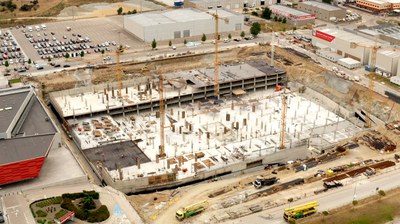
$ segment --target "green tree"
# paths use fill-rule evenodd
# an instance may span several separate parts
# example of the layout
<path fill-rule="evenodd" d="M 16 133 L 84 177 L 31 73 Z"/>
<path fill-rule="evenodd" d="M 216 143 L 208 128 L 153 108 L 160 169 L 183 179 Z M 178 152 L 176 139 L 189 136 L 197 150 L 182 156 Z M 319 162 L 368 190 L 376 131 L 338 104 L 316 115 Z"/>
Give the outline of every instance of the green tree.
<path fill-rule="evenodd" d="M 118 15 L 121 15 L 123 11 L 123 8 L 121 7 L 119 7 L 117 11 Z"/>
<path fill-rule="evenodd" d="M 381 190 L 379 190 L 378 193 L 380 196 L 386 196 L 386 195 L 385 191 Z"/>
<path fill-rule="evenodd" d="M 322 0 L 322 2 L 329 4 L 331 4 L 332 0 Z"/>
<path fill-rule="evenodd" d="M 105 50 L 103 48 L 101 51 L 102 56 L 103 55 L 105 54 Z"/>
<path fill-rule="evenodd" d="M 265 19 L 270 20 L 271 18 L 272 11 L 267 7 L 263 10 L 261 17 Z"/>
<path fill-rule="evenodd" d="M 232 36 L 229 32 L 228 37 L 230 39 L 232 39 Z"/>
<path fill-rule="evenodd" d="M 7 59 L 4 64 L 6 66 L 4 67 L 9 67 L 9 63 Z"/>
<path fill-rule="evenodd" d="M 70 55 L 69 53 L 66 53 L 64 57 L 67 59 L 71 56 Z"/>
<path fill-rule="evenodd" d="M 280 17 L 278 17 L 277 21 L 280 22 L 282 21 L 282 18 Z"/>
<path fill-rule="evenodd" d="M 253 16 L 257 16 L 258 18 L 258 13 L 254 11 L 251 13 Z"/>
<path fill-rule="evenodd" d="M 151 44 L 153 50 L 154 49 L 157 47 L 157 43 L 155 39 L 154 38 Z"/>
<path fill-rule="evenodd" d="M 169 41 L 169 44 L 167 45 L 172 46 L 172 41 Z"/>
<path fill-rule="evenodd" d="M 80 53 L 80 57 L 83 58 L 85 54 L 84 51 L 81 51 Z"/>
<path fill-rule="evenodd" d="M 245 37 L 245 32 L 243 30 L 240 35 L 242 38 Z"/>
<path fill-rule="evenodd" d="M 273 18 L 274 21 L 277 21 L 278 19 L 277 15 L 276 17 L 275 15 Z"/>
<path fill-rule="evenodd" d="M 186 45 L 187 44 L 187 40 L 185 38 L 184 40 L 184 44 Z"/>
<path fill-rule="evenodd" d="M 221 36 L 222 35 L 218 34 L 218 40 L 220 40 Z"/>
<path fill-rule="evenodd" d="M 283 17 L 282 23 L 284 23 L 284 25 L 287 21 L 286 16 L 284 19 Z"/>
<path fill-rule="evenodd" d="M 203 33 L 201 40 L 203 41 L 203 42 L 207 40 L 207 38 L 205 34 Z"/>
<path fill-rule="evenodd" d="M 30 59 L 29 58 L 27 63 L 30 64 L 32 63 L 32 60 Z"/>
<path fill-rule="evenodd" d="M 246 13 L 250 10 L 248 8 L 244 8 L 243 11 L 245 13 Z"/>
<path fill-rule="evenodd" d="M 51 58 L 49 56 L 48 58 L 48 62 L 51 62 Z"/>
<path fill-rule="evenodd" d="M 254 23 L 253 23 L 250 29 L 250 33 L 255 37 L 261 32 L 261 27 L 260 23 L 256 22 Z"/>

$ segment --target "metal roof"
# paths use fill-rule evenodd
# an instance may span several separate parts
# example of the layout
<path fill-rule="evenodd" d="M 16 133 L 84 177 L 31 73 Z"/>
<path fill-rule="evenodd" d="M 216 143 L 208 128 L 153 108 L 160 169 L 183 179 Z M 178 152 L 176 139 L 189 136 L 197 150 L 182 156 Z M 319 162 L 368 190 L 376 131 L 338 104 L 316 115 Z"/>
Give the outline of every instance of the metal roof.
<path fill-rule="evenodd" d="M 27 137 L 15 138 L 10 139 L 0 140 L 0 165 L 3 166 L 3 165 L 18 162 L 32 159 L 46 156 L 46 154 L 52 142 L 54 137 L 54 133 L 52 134 L 40 135 Z"/>
<path fill-rule="evenodd" d="M 168 24 L 187 22 L 193 21 L 204 20 L 212 20 L 213 18 L 212 16 L 205 12 L 190 8 L 186 8 L 184 9 L 180 9 L 163 11 L 151 12 L 144 13 L 132 15 L 127 16 L 128 20 L 133 21 L 145 27 L 157 25 Z M 223 17 L 224 12 L 222 12 L 226 10 L 218 10 L 218 13 Z M 236 14 L 230 13 L 232 16 Z"/>
<path fill-rule="evenodd" d="M 306 13 L 292 8 L 280 5 L 270 5 L 272 6 L 267 6 L 272 10 L 276 10 L 290 14 L 291 14 L 295 16 L 307 16 L 311 14 L 307 13 Z"/>
<path fill-rule="evenodd" d="M 29 94 L 29 90 L 26 91 L 22 92 L 10 92 L 10 94 L 8 94 L 8 92 L 3 93 L 5 92 L 0 93 L 0 133 L 2 132 L 6 132 L 12 121 L 15 117 L 17 112 L 28 95 Z"/>
<path fill-rule="evenodd" d="M 317 30 L 322 32 L 336 37 L 349 42 L 355 42 L 355 43 L 364 45 L 369 46 L 374 46 L 375 42 L 372 40 L 366 38 L 349 32 L 334 28 L 324 28 L 320 29 L 317 29 Z M 381 45 L 383 44 L 377 43 L 377 45 Z"/>
<path fill-rule="evenodd" d="M 312 6 L 329 11 L 345 10 L 343 9 L 338 7 L 325 3 L 313 1 L 304 1 L 306 2 L 301 2 L 298 4 L 303 4 Z"/>

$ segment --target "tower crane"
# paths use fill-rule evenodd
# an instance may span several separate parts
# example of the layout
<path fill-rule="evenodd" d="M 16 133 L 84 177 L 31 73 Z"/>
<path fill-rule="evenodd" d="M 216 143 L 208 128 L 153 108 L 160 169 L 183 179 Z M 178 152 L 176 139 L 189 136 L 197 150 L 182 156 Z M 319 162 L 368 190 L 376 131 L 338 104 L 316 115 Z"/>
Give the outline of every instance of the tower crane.
<path fill-rule="evenodd" d="M 219 19 L 221 19 L 225 21 L 225 23 L 229 23 L 229 19 L 227 18 L 223 18 L 219 17 L 217 9 L 215 13 L 216 14 L 209 14 L 212 15 L 214 17 L 215 21 L 215 53 L 214 72 L 214 96 L 218 98 L 219 98 L 219 62 L 218 55 L 219 29 L 218 30 L 219 24 Z"/>
<path fill-rule="evenodd" d="M 174 82 L 180 83 L 183 85 L 176 88 L 181 89 L 185 87 L 186 87 L 186 81 L 181 79 L 177 79 L 165 78 L 163 77 L 162 73 L 160 73 L 159 78 L 159 103 L 160 123 L 160 141 L 159 154 L 159 158 L 165 158 L 166 155 L 165 150 L 165 135 L 164 131 L 165 125 L 165 115 L 164 88 L 164 80 L 167 80 L 171 85 L 173 81 Z"/>
<path fill-rule="evenodd" d="M 123 50 L 121 47 L 118 47 L 116 50 L 116 58 L 117 72 L 118 88 L 118 97 L 121 98 L 122 96 L 122 69 L 120 61 L 120 55 Z"/>
<path fill-rule="evenodd" d="M 281 118 L 280 135 L 280 144 L 279 148 L 281 149 L 285 149 L 286 125 L 287 104 L 287 97 L 288 97 L 286 93 L 286 86 L 285 84 L 282 96 L 282 107 Z"/>
<path fill-rule="evenodd" d="M 366 108 L 366 122 L 365 127 L 369 129 L 372 125 L 371 115 L 372 113 L 372 100 L 374 85 L 373 76 L 376 64 L 376 58 L 378 49 L 381 49 L 381 46 L 377 45 L 376 40 L 374 46 L 363 45 L 353 42 L 351 42 L 350 46 L 351 48 L 355 48 L 359 47 L 367 49 L 371 49 L 371 53 L 370 72 L 368 78 L 368 90 Z"/>

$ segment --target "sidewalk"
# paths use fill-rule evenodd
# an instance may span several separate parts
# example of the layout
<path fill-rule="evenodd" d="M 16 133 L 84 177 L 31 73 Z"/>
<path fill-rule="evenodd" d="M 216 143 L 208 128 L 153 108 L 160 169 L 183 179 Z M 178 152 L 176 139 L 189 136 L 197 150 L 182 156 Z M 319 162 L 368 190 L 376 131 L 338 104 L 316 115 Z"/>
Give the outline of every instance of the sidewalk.
<path fill-rule="evenodd" d="M 110 218 L 103 222 L 105 224 L 112 224 L 116 223 L 123 224 L 142 224 L 143 222 L 137 213 L 129 203 L 124 194 L 109 187 L 103 188 L 93 184 L 85 183 L 86 184 L 81 184 L 44 188 L 37 190 L 30 190 L 23 192 L 12 192 L 5 195 L 0 199 L 0 203 L 2 203 L 5 216 L 9 221 L 9 224 L 31 224 L 36 223 L 31 213 L 29 206 L 34 201 L 55 196 L 59 196 L 64 193 L 69 193 L 80 192 L 84 190 L 94 190 L 100 193 L 100 199 L 101 203 L 107 206 L 110 212 Z M 82 221 L 78 221 L 78 223 L 87 223 Z"/>

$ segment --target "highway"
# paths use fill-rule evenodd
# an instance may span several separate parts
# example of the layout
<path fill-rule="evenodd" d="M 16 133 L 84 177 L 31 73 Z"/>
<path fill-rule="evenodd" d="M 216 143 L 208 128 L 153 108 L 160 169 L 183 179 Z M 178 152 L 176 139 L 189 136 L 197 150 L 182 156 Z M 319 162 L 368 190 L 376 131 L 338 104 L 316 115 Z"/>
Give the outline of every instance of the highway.
<path fill-rule="evenodd" d="M 366 179 L 364 176 L 360 176 L 355 179 L 353 183 L 349 184 L 337 189 L 330 190 L 327 192 L 301 199 L 290 204 L 290 206 L 294 206 L 312 201 L 317 201 L 320 205 L 318 209 L 320 211 L 325 211 L 352 203 L 353 199 L 359 200 L 378 193 L 376 190 L 379 186 L 379 190 L 388 190 L 400 187 L 400 172 L 396 169 L 383 174 Z M 241 223 L 262 223 L 275 224 L 286 223 L 283 218 L 283 210 L 289 206 L 289 204 L 278 206 L 264 211 L 240 218 L 236 220 L 226 222 L 226 224 Z"/>

